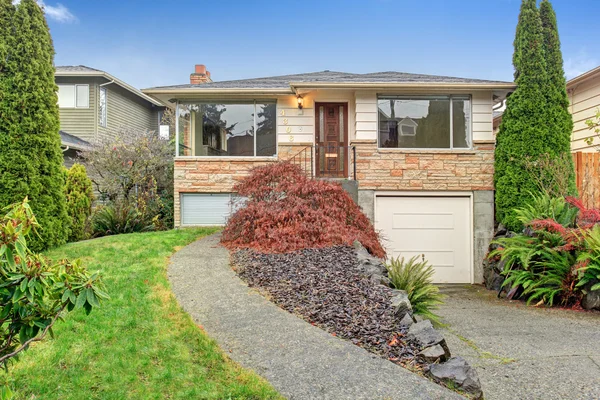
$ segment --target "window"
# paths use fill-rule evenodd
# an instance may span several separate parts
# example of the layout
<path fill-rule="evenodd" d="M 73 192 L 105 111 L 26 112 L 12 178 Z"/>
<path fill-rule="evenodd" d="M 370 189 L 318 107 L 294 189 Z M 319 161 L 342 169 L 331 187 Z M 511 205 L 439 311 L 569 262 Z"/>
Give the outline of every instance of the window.
<path fill-rule="evenodd" d="M 267 101 L 250 101 L 252 102 L 186 103 L 177 103 L 177 113 L 178 155 L 189 156 L 276 156 L 276 103 Z"/>
<path fill-rule="evenodd" d="M 60 108 L 89 108 L 89 85 L 58 85 L 58 103 Z"/>
<path fill-rule="evenodd" d="M 380 148 L 450 149 L 471 147 L 471 102 L 469 96 L 448 95 L 450 96 L 380 96 L 378 100 L 378 135 Z"/>
<path fill-rule="evenodd" d="M 107 93 L 106 88 L 100 86 L 99 93 L 99 125 L 103 127 L 107 127 Z"/>

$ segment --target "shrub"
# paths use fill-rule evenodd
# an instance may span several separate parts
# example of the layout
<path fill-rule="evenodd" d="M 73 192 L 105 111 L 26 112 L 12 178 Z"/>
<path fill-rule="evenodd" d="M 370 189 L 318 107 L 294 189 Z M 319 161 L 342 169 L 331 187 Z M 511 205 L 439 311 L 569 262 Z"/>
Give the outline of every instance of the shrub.
<path fill-rule="evenodd" d="M 530 303 L 535 301 L 549 305 L 579 306 L 587 284 L 595 285 L 600 278 L 600 225 L 600 211 L 585 208 L 579 200 L 571 197 L 556 199 L 542 196 L 534 199 L 532 204 L 515 211 L 527 228 L 524 233 L 498 239 L 493 243 L 498 247 L 488 255 L 492 258 L 499 257 L 504 263 L 503 273 L 506 277 L 503 285 L 514 290 L 521 290 L 521 296 Z"/>
<path fill-rule="evenodd" d="M 109 298 L 103 291 L 103 283 L 98 273 L 90 274 L 79 260 L 72 261 L 64 260 L 53 262 L 38 254 L 33 253 L 28 247 L 26 237 L 39 226 L 26 198 L 21 204 L 14 205 L 7 214 L 0 219 L 0 314 L 2 322 L 0 326 L 0 367 L 6 368 L 8 361 L 13 359 L 29 347 L 31 343 L 42 340 L 48 332 L 52 335 L 52 328 L 62 314 L 82 307 L 88 313 L 100 305 L 100 300 Z M 5 386 L 3 392 L 4 398 L 10 397 Z"/>
<path fill-rule="evenodd" d="M 439 324 L 441 318 L 431 311 L 437 309 L 438 305 L 442 304 L 444 296 L 439 291 L 438 287 L 432 284 L 432 279 L 434 271 L 431 265 L 425 260 L 419 261 L 419 256 L 414 256 L 406 262 L 404 258 L 392 258 L 386 265 L 389 277 L 394 287 L 397 289 L 406 291 L 409 299 L 413 308 L 414 313 L 419 314 Z"/>
<path fill-rule="evenodd" d="M 145 215 L 135 205 L 125 201 L 118 201 L 107 205 L 98 207 L 95 212 L 92 221 L 93 236 L 97 237 L 104 236 L 128 233 L 143 232 L 151 231 L 155 229 L 152 221 L 148 221 Z"/>
<path fill-rule="evenodd" d="M 0 209 L 27 197 L 40 225 L 37 235 L 30 238 L 29 244 L 33 250 L 38 251 L 65 243 L 68 236 L 69 223 L 64 194 L 63 156 L 60 147 L 59 118 L 53 60 L 54 50 L 50 33 L 40 6 L 33 0 L 23 0 L 16 7 L 9 1 L 0 1 L 0 192 Z"/>
<path fill-rule="evenodd" d="M 92 204 L 94 200 L 94 196 L 92 188 L 92 183 L 86 173 L 85 167 L 79 164 L 75 164 L 67 171 L 66 186 L 66 190 L 67 211 L 71 219 L 69 241 L 78 241 L 85 238 L 87 224 L 92 211 Z"/>
<path fill-rule="evenodd" d="M 315 180 L 305 177 L 300 169 L 285 161 L 267 166 L 253 169 L 249 176 L 235 186 L 234 191 L 246 198 L 245 205 L 231 216 L 222 234 L 222 243 L 229 248 L 249 248 L 268 253 L 277 253 L 290 252 L 307 248 L 318 248 L 336 245 L 352 245 L 355 240 L 361 242 L 370 253 L 378 257 L 385 257 L 385 252 L 371 223 L 352 199 L 338 184 L 321 180 Z"/>

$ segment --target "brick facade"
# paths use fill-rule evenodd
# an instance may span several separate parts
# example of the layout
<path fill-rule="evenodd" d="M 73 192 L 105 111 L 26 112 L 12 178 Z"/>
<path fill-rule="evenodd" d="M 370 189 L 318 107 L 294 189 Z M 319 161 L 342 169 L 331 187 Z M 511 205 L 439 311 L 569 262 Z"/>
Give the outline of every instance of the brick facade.
<path fill-rule="evenodd" d="M 477 191 L 493 190 L 494 152 L 494 143 L 476 143 L 473 150 L 459 151 L 423 151 L 387 150 L 377 149 L 376 141 L 355 141 L 357 178 L 360 190 L 386 190 Z M 246 176 L 252 168 L 274 163 L 277 159 L 261 158 L 242 158 L 238 159 L 221 157 L 207 158 L 195 158 L 178 158 L 175 162 L 174 176 L 175 180 L 175 196 L 174 215 L 177 226 L 180 220 L 180 193 L 230 193 L 235 184 Z M 278 159 L 285 160 L 300 154 L 310 166 L 309 152 L 301 152 L 307 145 L 299 143 L 291 145 L 278 145 Z"/>
<path fill-rule="evenodd" d="M 475 143 L 473 150 L 458 151 L 438 150 L 424 151 L 394 150 L 377 149 L 376 141 L 355 141 L 357 178 L 360 190 L 415 190 L 464 191 L 493 190 L 494 156 L 494 143 Z"/>

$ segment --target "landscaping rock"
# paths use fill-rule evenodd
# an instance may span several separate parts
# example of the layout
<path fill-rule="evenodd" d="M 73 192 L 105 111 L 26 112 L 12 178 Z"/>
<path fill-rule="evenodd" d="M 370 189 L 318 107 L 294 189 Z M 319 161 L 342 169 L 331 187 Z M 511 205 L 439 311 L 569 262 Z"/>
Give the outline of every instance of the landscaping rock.
<path fill-rule="evenodd" d="M 400 321 L 400 325 L 405 327 L 409 327 L 413 325 L 415 322 L 412 316 L 408 313 L 404 315 L 404 316 Z"/>
<path fill-rule="evenodd" d="M 496 291 L 500 290 L 504 281 L 504 278 L 501 274 L 501 272 L 504 267 L 505 262 L 494 259 L 486 259 L 483 261 L 484 273 L 484 281 L 487 289 Z"/>
<path fill-rule="evenodd" d="M 592 291 L 591 288 L 594 285 L 599 282 L 592 282 L 587 285 L 584 289 L 587 293 L 583 296 L 581 304 L 582 308 L 586 310 L 590 310 L 595 309 L 600 310 L 600 289 Z"/>
<path fill-rule="evenodd" d="M 451 356 L 447 348 L 442 346 L 443 345 L 437 345 L 428 347 L 418 353 L 418 356 L 429 363 L 434 363 L 440 361 L 445 361 Z"/>
<path fill-rule="evenodd" d="M 429 320 L 424 320 L 424 321 L 415 323 L 410 327 L 406 336 L 407 339 L 416 342 L 421 348 L 425 348 L 443 343 L 443 346 L 445 346 L 445 340 L 443 336 L 439 331 L 435 330 Z"/>
<path fill-rule="evenodd" d="M 483 394 L 480 382 L 476 371 L 461 357 L 453 357 L 446 362 L 441 364 L 433 364 L 430 368 L 429 372 L 433 379 L 439 382 L 453 381 L 457 388 L 473 396 L 477 399 L 481 399 Z"/>
<path fill-rule="evenodd" d="M 394 312 L 397 318 L 401 320 L 403 318 L 407 315 L 412 316 L 413 314 L 412 306 L 408 297 L 407 291 L 392 289 L 393 297 L 392 295 L 391 301 Z"/>
<path fill-rule="evenodd" d="M 376 257 L 372 256 L 360 242 L 356 241 L 353 244 L 358 262 L 358 268 L 363 274 L 370 278 L 373 283 L 377 284 L 381 284 L 386 286 L 390 286 L 390 282 L 386 268 L 382 260 Z"/>

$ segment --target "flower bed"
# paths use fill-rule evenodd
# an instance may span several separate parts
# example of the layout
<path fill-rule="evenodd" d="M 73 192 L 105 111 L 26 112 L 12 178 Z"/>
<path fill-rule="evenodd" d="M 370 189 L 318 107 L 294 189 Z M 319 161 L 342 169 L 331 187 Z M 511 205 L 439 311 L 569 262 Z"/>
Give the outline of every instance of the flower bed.
<path fill-rule="evenodd" d="M 415 356 L 420 350 L 416 344 L 404 340 L 409 327 L 401 325 L 394 312 L 391 301 L 393 290 L 375 282 L 360 272 L 354 249 L 345 245 L 321 249 L 308 249 L 286 254 L 264 254 L 253 251 L 240 251 L 233 253 L 233 263 L 238 273 L 251 287 L 255 287 L 264 292 L 271 300 L 282 308 L 333 334 L 402 365 L 416 369 L 423 369 L 426 365 Z"/>

